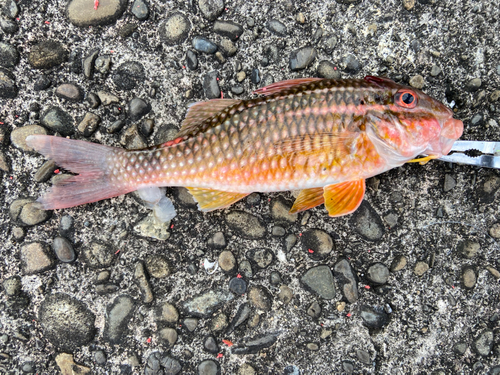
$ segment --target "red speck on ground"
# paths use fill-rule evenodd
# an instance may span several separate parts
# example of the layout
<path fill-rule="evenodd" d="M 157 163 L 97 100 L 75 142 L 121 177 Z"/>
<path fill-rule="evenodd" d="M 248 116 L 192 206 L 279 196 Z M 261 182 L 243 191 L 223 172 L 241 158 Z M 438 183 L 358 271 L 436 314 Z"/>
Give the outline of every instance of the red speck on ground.
<path fill-rule="evenodd" d="M 218 353 L 216 357 L 217 358 L 222 358 L 223 356 L 223 354 L 222 353 Z"/>
<path fill-rule="evenodd" d="M 312 254 L 313 252 L 314 254 L 314 250 L 310 249 L 308 249 L 308 252 Z"/>
<path fill-rule="evenodd" d="M 94 10 L 97 10 L 99 5 L 99 0 L 94 0 Z"/>
<path fill-rule="evenodd" d="M 146 341 L 148 344 L 151 343 L 152 340 L 150 336 Z"/>
<path fill-rule="evenodd" d="M 237 278 L 242 278 L 242 275 L 238 273 L 237 276 Z"/>
<path fill-rule="evenodd" d="M 57 170 L 54 170 L 54 174 L 59 174 L 60 170 L 59 169 L 55 169 Z"/>
<path fill-rule="evenodd" d="M 44 21 L 45 24 L 50 24 L 50 22 L 48 21 Z"/>
<path fill-rule="evenodd" d="M 119 248 L 115 253 L 116 256 L 121 250 Z"/>
<path fill-rule="evenodd" d="M 370 289 L 370 286 L 369 285 L 365 285 L 365 289 Z"/>
<path fill-rule="evenodd" d="M 349 313 L 345 316 L 350 317 L 351 317 L 351 313 Z"/>
<path fill-rule="evenodd" d="M 223 339 L 222 342 L 228 346 L 230 347 L 234 345 L 230 340 Z"/>

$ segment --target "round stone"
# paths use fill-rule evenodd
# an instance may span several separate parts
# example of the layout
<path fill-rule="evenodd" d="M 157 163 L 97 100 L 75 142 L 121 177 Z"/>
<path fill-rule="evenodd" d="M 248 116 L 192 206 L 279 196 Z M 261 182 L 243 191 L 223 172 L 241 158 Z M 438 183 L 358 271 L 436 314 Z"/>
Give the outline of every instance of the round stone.
<path fill-rule="evenodd" d="M 132 121 L 136 121 L 138 120 L 151 111 L 151 105 L 143 99 L 135 97 L 128 104 L 128 112 L 130 117 Z"/>
<path fill-rule="evenodd" d="M 158 278 L 164 278 L 170 275 L 171 271 L 169 263 L 166 257 L 162 255 L 156 254 L 147 256 L 145 260 L 145 264 L 148 274 L 153 277 Z"/>
<path fill-rule="evenodd" d="M 106 364 L 107 359 L 106 356 L 105 352 L 101 350 L 96 350 L 98 351 L 94 352 L 94 358 L 97 364 L 102 365 Z"/>
<path fill-rule="evenodd" d="M 69 83 L 65 83 L 58 86 L 55 91 L 55 95 L 61 98 L 66 99 L 72 101 L 79 101 L 83 100 L 83 90 L 78 86 L 74 84 Z"/>
<path fill-rule="evenodd" d="M 420 75 L 416 75 L 412 77 L 411 77 L 409 82 L 410 86 L 411 86 L 417 89 L 421 89 L 424 87 L 425 83 L 424 78 Z"/>
<path fill-rule="evenodd" d="M 162 321 L 169 323 L 175 323 L 177 322 L 179 318 L 179 314 L 177 308 L 173 305 L 169 303 L 165 302 L 167 303 L 164 303 L 158 308 L 157 313 L 157 320 Z"/>
<path fill-rule="evenodd" d="M 268 292 L 263 287 L 259 286 L 255 286 L 250 288 L 248 293 L 248 297 L 250 304 L 261 310 L 266 311 L 270 310 L 271 304 L 271 298 Z"/>
<path fill-rule="evenodd" d="M 94 338 L 95 332 L 95 316 L 82 302 L 62 293 L 56 293 L 46 297 L 42 303 L 39 310 L 39 320 L 44 333 L 44 337 L 61 350 L 71 352 L 79 347 L 87 344 Z"/>
<path fill-rule="evenodd" d="M 84 258 L 90 267 L 95 268 L 101 268 L 108 267 L 112 264 L 114 257 L 114 251 L 110 244 L 94 241 L 84 248 L 82 253 Z"/>
<path fill-rule="evenodd" d="M 15 82 L 15 78 L 13 74 L 8 70 L 0 67 L 0 98 L 13 98 L 17 97 L 18 89 Z"/>
<path fill-rule="evenodd" d="M 458 245 L 457 249 L 463 257 L 468 258 L 466 259 L 471 259 L 476 256 L 476 255 L 480 249 L 480 245 L 479 242 L 469 240 L 465 240 Z"/>
<path fill-rule="evenodd" d="M 247 213 L 243 211 L 233 211 L 226 216 L 226 222 L 230 229 L 236 232 L 241 236 L 248 239 L 259 239 L 263 237 L 266 233 L 266 229 L 263 222 L 257 217 L 251 214 Z"/>
<path fill-rule="evenodd" d="M 393 260 L 390 267 L 390 271 L 392 272 L 396 272 L 402 270 L 407 264 L 407 258 L 403 255 L 397 255 Z"/>
<path fill-rule="evenodd" d="M 218 353 L 219 349 L 219 347 L 215 338 L 211 335 L 207 336 L 204 342 L 204 349 L 210 353 Z"/>
<path fill-rule="evenodd" d="M 364 305 L 360 309 L 360 314 L 363 321 L 364 325 L 368 327 L 368 328 L 379 329 L 388 323 L 389 317 L 382 309 L 374 308 Z"/>
<path fill-rule="evenodd" d="M 19 276 L 12 276 L 7 279 L 3 282 L 3 286 L 5 291 L 8 296 L 14 296 L 20 294 L 22 290 L 22 286 L 21 279 Z"/>
<path fill-rule="evenodd" d="M 127 7 L 128 1 L 126 0 L 108 0 L 96 8 L 88 3 L 86 0 L 70 0 L 67 4 L 65 13 L 70 22 L 76 26 L 83 27 L 113 24 L 123 13 Z"/>
<path fill-rule="evenodd" d="M 332 251 L 335 248 L 333 240 L 329 234 L 321 230 L 317 229 L 311 229 L 304 232 L 302 236 L 302 246 L 305 252 L 314 260 L 322 260 L 329 256 Z"/>
<path fill-rule="evenodd" d="M 490 236 L 496 239 L 500 239 L 500 223 L 495 223 L 489 228 L 489 232 Z"/>
<path fill-rule="evenodd" d="M 232 292 L 236 294 L 241 295 L 245 293 L 247 288 L 247 283 L 241 278 L 235 277 L 230 280 L 229 284 L 229 288 Z"/>
<path fill-rule="evenodd" d="M 62 44 L 56 41 L 43 41 L 33 46 L 28 56 L 28 61 L 34 68 L 41 69 L 48 69 L 57 66 L 66 61 L 67 57 L 67 53 Z M 79 0 L 83 2 L 85 0 Z"/>
<path fill-rule="evenodd" d="M 247 258 L 258 267 L 262 269 L 267 268 L 272 262 L 274 257 L 273 256 L 272 252 L 266 249 L 252 249 L 247 252 L 246 255 Z"/>
<path fill-rule="evenodd" d="M 211 41 L 206 38 L 199 36 L 195 36 L 192 41 L 192 45 L 195 50 L 201 52 L 208 54 L 214 54 L 218 49 L 217 45 Z"/>
<path fill-rule="evenodd" d="M 52 248 L 58 259 L 63 262 L 67 263 L 75 261 L 76 256 L 72 245 L 66 238 L 62 237 L 55 237 L 52 244 Z"/>
<path fill-rule="evenodd" d="M 367 272 L 367 276 L 370 281 L 374 283 L 379 285 L 384 284 L 386 283 L 389 277 L 389 269 L 382 263 L 375 263 L 368 268 Z"/>
<path fill-rule="evenodd" d="M 475 285 L 477 280 L 477 276 L 475 270 L 471 267 L 465 267 L 462 271 L 462 282 L 464 287 L 468 289 L 472 289 Z"/>
<path fill-rule="evenodd" d="M 267 28 L 273 33 L 278 36 L 284 37 L 288 34 L 286 26 L 281 22 L 275 19 L 272 19 L 267 22 Z"/>
<path fill-rule="evenodd" d="M 414 271 L 415 274 L 420 277 L 421 276 L 429 269 L 429 267 L 428 263 L 421 261 L 420 261 L 415 264 Z"/>
<path fill-rule="evenodd" d="M 168 345 L 168 347 L 172 347 L 176 342 L 178 337 L 177 331 L 175 329 L 166 327 L 162 329 L 158 332 L 158 336 L 164 343 Z"/>
<path fill-rule="evenodd" d="M 236 259 L 231 251 L 222 251 L 218 259 L 219 265 L 223 271 L 228 272 L 232 272 L 237 268 L 237 264 Z"/>
<path fill-rule="evenodd" d="M 25 244 L 21 247 L 20 252 L 21 260 L 23 264 L 23 272 L 26 274 L 33 274 L 42 272 L 52 268 L 55 266 L 55 260 L 51 252 L 49 247 L 46 243 L 40 242 L 34 242 Z"/>
<path fill-rule="evenodd" d="M 343 69 L 347 72 L 352 74 L 356 74 L 361 69 L 361 65 L 354 55 L 348 54 L 349 55 L 345 56 L 342 62 Z"/>
<path fill-rule="evenodd" d="M 213 332 L 220 332 L 226 329 L 228 325 L 228 319 L 225 313 L 219 313 L 213 317 L 210 323 L 210 330 Z"/>
<path fill-rule="evenodd" d="M 329 79 L 339 79 L 341 75 L 340 76 L 340 72 L 332 62 L 323 60 L 318 64 L 317 71 L 319 77 Z"/>
<path fill-rule="evenodd" d="M 225 5 L 223 0 L 198 0 L 198 6 L 201 12 L 205 18 L 211 21 L 215 20 L 224 10 Z"/>
<path fill-rule="evenodd" d="M 182 13 L 178 13 L 178 12 L 171 15 L 160 25 L 159 29 L 160 35 L 162 39 L 165 43 L 169 45 L 173 45 L 181 43 L 186 39 L 191 28 L 189 20 Z"/>
<path fill-rule="evenodd" d="M 145 73 L 143 65 L 135 61 L 127 61 L 118 67 L 112 76 L 113 81 L 119 90 L 131 90 L 135 88 L 138 84 L 143 82 L 145 78 Z"/>
<path fill-rule="evenodd" d="M 63 110 L 59 107 L 53 106 L 46 110 L 43 114 L 41 118 L 41 124 L 48 128 L 54 132 L 57 132 L 64 136 L 67 136 L 73 134 L 75 129 L 74 126 L 74 120 L 72 116 Z"/>
<path fill-rule="evenodd" d="M 220 370 L 219 366 L 216 361 L 210 360 L 203 360 L 198 366 L 198 375 L 216 375 L 220 374 Z"/>
<path fill-rule="evenodd" d="M 357 211 L 352 215 L 351 222 L 353 225 L 356 232 L 362 237 L 366 240 L 371 241 L 377 241 L 381 239 L 385 232 L 385 230 L 381 219 L 378 214 L 365 199 L 361 204 Z"/>
<path fill-rule="evenodd" d="M 312 63 L 316 57 L 317 53 L 315 48 L 308 46 L 301 48 L 294 51 L 290 54 L 289 66 L 292 71 L 295 71 L 304 69 Z"/>
<path fill-rule="evenodd" d="M 0 42 L 0 67 L 11 68 L 13 68 L 18 64 L 19 60 L 19 54 L 14 46 L 11 45 L 6 43 Z"/>
<path fill-rule="evenodd" d="M 30 135 L 46 135 L 47 133 L 46 129 L 41 126 L 37 125 L 26 125 L 26 126 L 15 128 L 11 133 L 10 138 L 13 145 L 18 148 L 24 151 L 34 151 L 34 149 L 30 147 L 26 144 L 26 138 Z"/>
<path fill-rule="evenodd" d="M 290 303 L 293 298 L 293 292 L 290 287 L 286 286 L 287 285 L 282 285 L 280 288 L 280 293 L 279 291 L 278 296 L 279 300 L 285 304 L 286 304 Z"/>
<path fill-rule="evenodd" d="M 328 266 L 322 265 L 307 270 L 301 278 L 302 283 L 309 289 L 316 293 L 321 297 L 328 300 L 335 298 L 335 288 L 333 276 L 332 272 Z"/>

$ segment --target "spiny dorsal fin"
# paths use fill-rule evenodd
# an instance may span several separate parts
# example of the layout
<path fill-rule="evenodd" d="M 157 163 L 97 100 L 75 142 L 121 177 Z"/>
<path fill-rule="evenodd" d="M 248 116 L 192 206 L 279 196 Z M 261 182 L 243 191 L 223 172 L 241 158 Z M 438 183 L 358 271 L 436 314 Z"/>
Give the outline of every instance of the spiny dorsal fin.
<path fill-rule="evenodd" d="M 202 211 L 207 212 L 218 209 L 224 208 L 242 199 L 248 195 L 248 193 L 239 193 L 229 192 L 212 189 L 197 188 L 187 187 L 187 188 L 194 198 L 198 204 L 199 209 Z"/>
<path fill-rule="evenodd" d="M 362 201 L 365 193 L 365 179 L 359 179 L 361 180 L 350 181 L 329 185 L 324 187 L 324 193 L 325 207 L 331 217 L 343 216 L 352 213 L 358 208 Z"/>
<path fill-rule="evenodd" d="M 204 102 L 197 102 L 190 106 L 187 112 L 186 117 L 183 121 L 177 137 L 182 137 L 193 133 L 197 133 L 201 125 L 207 119 L 216 115 L 225 109 L 241 102 L 240 100 L 228 99 L 214 99 Z"/>
<path fill-rule="evenodd" d="M 305 189 L 301 190 L 292 207 L 289 212 L 291 214 L 304 211 L 308 209 L 312 208 L 324 203 L 324 190 L 321 186 L 320 188 L 313 188 Z"/>
<path fill-rule="evenodd" d="M 310 83 L 316 81 L 322 80 L 322 78 L 299 78 L 295 79 L 287 80 L 271 84 L 267 86 L 258 89 L 253 92 L 253 94 L 268 96 L 299 85 Z"/>

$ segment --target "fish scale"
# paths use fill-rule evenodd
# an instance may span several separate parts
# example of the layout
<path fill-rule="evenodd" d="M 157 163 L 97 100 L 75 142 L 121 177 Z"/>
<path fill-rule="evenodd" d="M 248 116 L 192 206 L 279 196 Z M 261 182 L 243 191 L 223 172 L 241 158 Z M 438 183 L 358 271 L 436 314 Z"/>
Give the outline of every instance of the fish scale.
<path fill-rule="evenodd" d="M 139 189 L 157 186 L 186 186 L 204 211 L 224 207 L 255 191 L 265 192 L 304 189 L 291 209 L 294 213 L 324 202 L 331 216 L 338 216 L 354 211 L 364 196 L 365 179 L 410 161 L 420 154 L 439 157 L 448 152 L 455 139 L 460 137 L 463 127 L 461 121 L 453 119 L 451 111 L 442 104 L 419 91 L 384 78 L 368 76 L 363 80 L 298 79 L 276 83 L 256 91 L 259 97 L 246 100 L 225 99 L 193 104 L 190 108 L 177 138 L 145 150 L 129 151 L 97 145 L 89 146 L 84 142 L 44 136 L 34 136 L 27 139 L 29 145 L 79 175 L 55 186 L 40 199 L 45 208 L 68 207 L 115 196 Z"/>

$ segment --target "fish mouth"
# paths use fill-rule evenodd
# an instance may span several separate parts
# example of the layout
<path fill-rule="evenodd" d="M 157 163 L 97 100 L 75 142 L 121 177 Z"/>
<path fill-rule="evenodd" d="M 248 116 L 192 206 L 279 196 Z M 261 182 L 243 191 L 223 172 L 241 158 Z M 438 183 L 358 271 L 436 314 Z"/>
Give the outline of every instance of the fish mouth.
<path fill-rule="evenodd" d="M 439 137 L 436 142 L 432 142 L 426 150 L 425 154 L 430 155 L 439 155 L 439 157 L 446 155 L 449 153 L 455 141 L 459 139 L 462 135 L 463 131 L 463 121 L 452 118 L 447 118 L 443 123 Z"/>

